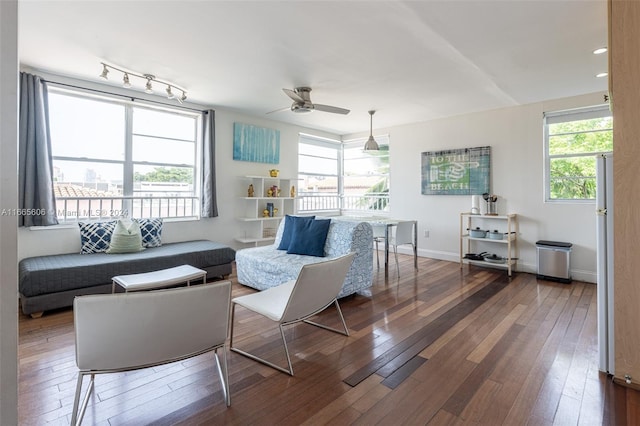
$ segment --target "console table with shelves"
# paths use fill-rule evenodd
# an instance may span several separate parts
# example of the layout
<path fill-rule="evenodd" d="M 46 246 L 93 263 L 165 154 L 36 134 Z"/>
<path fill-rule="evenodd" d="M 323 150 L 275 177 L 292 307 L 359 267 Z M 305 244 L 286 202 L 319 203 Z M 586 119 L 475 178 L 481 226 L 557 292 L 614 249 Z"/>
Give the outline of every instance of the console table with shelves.
<path fill-rule="evenodd" d="M 516 270 L 517 262 L 517 255 L 518 223 L 516 214 L 498 215 L 482 215 L 466 212 L 460 214 L 460 268 L 466 263 L 481 266 L 486 266 L 507 269 L 509 277 Z M 480 253 L 482 247 L 495 248 L 499 253 L 494 254 L 504 258 L 504 263 L 497 263 L 484 260 L 474 260 L 465 258 L 465 255 L 472 252 L 472 248 L 480 250 L 472 253 Z M 486 237 L 480 238 L 472 237 L 468 230 L 477 228 L 488 231 Z M 503 239 L 495 239 L 489 238 L 489 231 L 497 231 L 503 235 Z"/>
<path fill-rule="evenodd" d="M 257 246 L 261 243 L 267 243 L 275 241 L 275 234 L 281 220 L 288 214 L 295 214 L 295 197 L 291 197 L 291 187 L 298 179 L 263 176 L 245 176 L 240 178 L 244 185 L 244 196 L 240 196 L 240 205 L 236 219 L 244 223 L 242 230 L 243 234 L 236 237 L 236 241 L 246 244 L 253 244 Z M 273 216 L 264 216 L 263 212 L 267 207 L 267 203 L 272 203 L 274 210 Z M 273 186 L 277 186 L 280 190 L 280 197 L 268 192 Z M 248 194 L 249 184 L 253 186 L 253 197 Z"/>

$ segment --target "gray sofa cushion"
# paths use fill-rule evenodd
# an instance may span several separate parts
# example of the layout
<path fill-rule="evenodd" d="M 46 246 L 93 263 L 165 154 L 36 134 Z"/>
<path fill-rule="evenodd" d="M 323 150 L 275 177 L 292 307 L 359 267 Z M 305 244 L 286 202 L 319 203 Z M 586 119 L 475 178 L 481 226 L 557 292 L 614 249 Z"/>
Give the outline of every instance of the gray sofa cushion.
<path fill-rule="evenodd" d="M 205 240 L 163 244 L 159 247 L 148 248 L 140 252 L 120 254 L 95 253 L 91 254 L 69 254 L 42 256 L 23 259 L 19 265 L 19 291 L 22 296 L 31 297 L 40 295 L 96 286 L 111 283 L 112 276 L 147 272 L 187 264 L 203 269 L 218 265 L 229 264 L 235 260 L 235 251 L 229 247 L 219 243 Z"/>

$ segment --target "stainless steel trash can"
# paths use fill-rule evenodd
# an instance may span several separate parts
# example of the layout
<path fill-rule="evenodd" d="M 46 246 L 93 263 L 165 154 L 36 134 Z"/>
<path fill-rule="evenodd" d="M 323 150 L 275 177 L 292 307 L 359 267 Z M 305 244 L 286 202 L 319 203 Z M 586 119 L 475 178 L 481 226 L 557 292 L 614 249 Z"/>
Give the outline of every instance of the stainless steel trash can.
<path fill-rule="evenodd" d="M 553 241 L 541 240 L 536 242 L 537 254 L 537 278 L 568 283 L 572 282 L 571 273 L 571 264 L 570 260 L 572 248 L 572 243 Z"/>

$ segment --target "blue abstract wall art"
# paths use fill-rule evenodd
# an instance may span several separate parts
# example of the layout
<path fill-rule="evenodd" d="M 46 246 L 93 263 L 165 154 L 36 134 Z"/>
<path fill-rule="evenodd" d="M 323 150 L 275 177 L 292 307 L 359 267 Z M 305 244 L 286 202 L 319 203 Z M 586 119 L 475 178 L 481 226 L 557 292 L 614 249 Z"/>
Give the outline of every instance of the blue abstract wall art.
<path fill-rule="evenodd" d="M 234 123 L 233 158 L 235 160 L 274 164 L 279 164 L 280 142 L 280 131 L 241 123 Z"/>

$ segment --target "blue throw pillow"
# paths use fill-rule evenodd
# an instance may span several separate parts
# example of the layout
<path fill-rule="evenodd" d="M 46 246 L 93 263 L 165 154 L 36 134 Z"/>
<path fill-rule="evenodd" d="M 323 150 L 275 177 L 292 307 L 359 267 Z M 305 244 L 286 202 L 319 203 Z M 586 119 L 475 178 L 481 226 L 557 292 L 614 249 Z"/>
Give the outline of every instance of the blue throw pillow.
<path fill-rule="evenodd" d="M 290 244 L 293 231 L 295 224 L 299 222 L 302 223 L 313 221 L 315 218 L 315 216 L 297 216 L 285 215 L 285 223 L 281 240 L 277 249 L 280 250 L 288 250 Z"/>
<path fill-rule="evenodd" d="M 144 219 L 138 219 L 139 224 L 142 238 L 142 246 L 146 248 L 157 247 L 161 246 L 161 236 L 163 224 L 163 218 L 146 218 Z"/>
<path fill-rule="evenodd" d="M 109 221 L 105 222 L 79 222 L 81 245 L 81 254 L 85 254 L 106 252 L 109 247 L 113 231 L 116 225 L 117 221 Z"/>
<path fill-rule="evenodd" d="M 321 257 L 325 257 L 324 249 L 331 221 L 327 219 L 322 219 L 303 222 L 301 221 L 296 222 L 292 232 L 291 242 L 287 251 L 288 254 L 297 254 Z"/>

